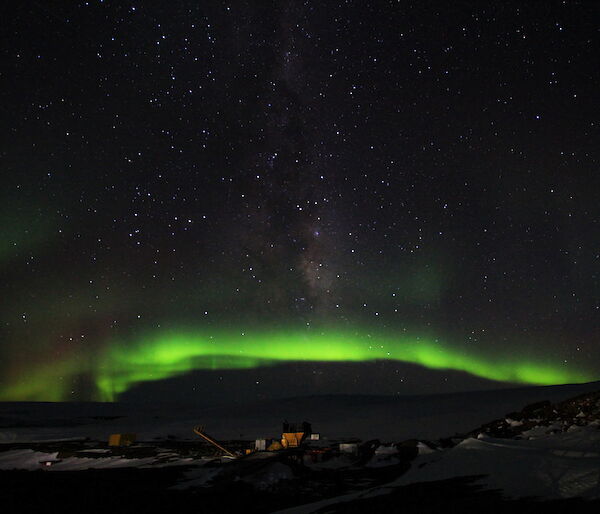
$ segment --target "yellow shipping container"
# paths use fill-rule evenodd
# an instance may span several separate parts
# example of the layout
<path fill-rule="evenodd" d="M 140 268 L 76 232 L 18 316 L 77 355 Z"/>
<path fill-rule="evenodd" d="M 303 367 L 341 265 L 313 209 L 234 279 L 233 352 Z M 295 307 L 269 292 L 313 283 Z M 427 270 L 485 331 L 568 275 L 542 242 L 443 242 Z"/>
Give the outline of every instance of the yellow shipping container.
<path fill-rule="evenodd" d="M 136 438 L 136 434 L 130 433 L 125 433 L 123 434 L 111 434 L 109 438 L 108 445 L 115 447 L 124 446 L 128 446 L 135 442 Z"/>

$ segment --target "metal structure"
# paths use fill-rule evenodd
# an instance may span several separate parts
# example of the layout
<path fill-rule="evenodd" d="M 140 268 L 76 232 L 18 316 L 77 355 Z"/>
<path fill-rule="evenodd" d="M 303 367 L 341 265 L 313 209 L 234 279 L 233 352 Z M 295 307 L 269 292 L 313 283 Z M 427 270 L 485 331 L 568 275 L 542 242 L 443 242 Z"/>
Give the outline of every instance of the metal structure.
<path fill-rule="evenodd" d="M 193 429 L 194 433 L 199 436 L 212 445 L 227 455 L 233 458 L 237 458 L 239 456 L 228 450 L 220 444 L 213 438 L 207 434 L 204 430 L 204 426 L 199 425 Z"/>
<path fill-rule="evenodd" d="M 311 424 L 307 422 L 297 423 L 290 423 L 284 420 L 283 425 L 281 443 L 283 448 L 296 448 L 300 446 L 306 437 L 310 436 L 312 432 Z"/>

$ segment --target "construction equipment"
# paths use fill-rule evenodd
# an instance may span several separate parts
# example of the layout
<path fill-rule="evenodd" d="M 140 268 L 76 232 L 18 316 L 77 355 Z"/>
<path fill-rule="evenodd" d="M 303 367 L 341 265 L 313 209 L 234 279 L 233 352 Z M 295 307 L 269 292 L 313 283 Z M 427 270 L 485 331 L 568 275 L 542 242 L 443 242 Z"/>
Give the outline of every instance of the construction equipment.
<path fill-rule="evenodd" d="M 289 423 L 284 420 L 283 427 L 283 431 L 281 441 L 282 448 L 296 448 L 300 446 L 306 437 L 310 436 L 312 432 L 311 424 L 307 422 L 297 423 Z"/>
<path fill-rule="evenodd" d="M 193 430 L 195 434 L 201 437 L 206 441 L 228 456 L 233 458 L 237 458 L 239 456 L 228 450 L 220 444 L 213 438 L 207 434 L 204 430 L 204 426 L 196 426 Z"/>
<path fill-rule="evenodd" d="M 280 441 L 274 440 L 273 440 L 271 444 L 266 448 L 266 450 L 271 452 L 274 451 L 279 451 L 284 449 Z"/>

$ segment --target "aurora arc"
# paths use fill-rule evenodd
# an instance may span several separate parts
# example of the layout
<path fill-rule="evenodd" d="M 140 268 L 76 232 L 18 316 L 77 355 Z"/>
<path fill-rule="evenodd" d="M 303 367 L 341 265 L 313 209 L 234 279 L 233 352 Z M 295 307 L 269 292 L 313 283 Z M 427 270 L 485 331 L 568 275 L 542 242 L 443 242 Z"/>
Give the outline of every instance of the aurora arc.
<path fill-rule="evenodd" d="M 212 331 L 210 336 L 192 330 L 168 332 L 151 335 L 134 344 L 120 344 L 114 342 L 103 349 L 87 370 L 81 368 L 80 364 L 64 360 L 55 370 L 61 374 L 59 381 L 49 368 L 42 368 L 29 374 L 28 382 L 9 386 L 0 391 L 0 400 L 40 400 L 63 401 L 69 399 L 68 376 L 87 372 L 92 376 L 96 389 L 95 400 L 116 401 L 122 393 L 139 384 L 173 377 L 197 370 L 248 369 L 294 361 L 335 362 L 360 362 L 386 360 L 417 364 L 432 369 L 446 369 L 463 371 L 473 375 L 497 381 L 538 385 L 545 385 L 588 382 L 595 379 L 591 374 L 557 365 L 536 363 L 531 359 L 510 359 L 469 354 L 442 344 L 435 338 L 383 335 L 353 331 L 276 331 L 260 330 L 244 332 Z"/>

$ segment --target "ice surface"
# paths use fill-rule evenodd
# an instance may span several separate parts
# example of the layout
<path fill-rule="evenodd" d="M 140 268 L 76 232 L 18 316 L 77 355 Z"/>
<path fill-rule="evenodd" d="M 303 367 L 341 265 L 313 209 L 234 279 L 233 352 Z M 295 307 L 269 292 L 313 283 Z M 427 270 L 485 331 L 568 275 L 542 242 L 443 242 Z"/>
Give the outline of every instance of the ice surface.
<path fill-rule="evenodd" d="M 392 442 L 412 438 L 432 440 L 466 431 L 530 403 L 542 400 L 559 401 L 600 387 L 598 383 L 576 385 L 524 388 L 439 395 L 413 396 L 334 395 L 302 397 L 248 404 L 232 404 L 215 407 L 188 405 L 146 405 L 98 403 L 0 403 L 0 443 L 10 443 L 71 438 L 87 438 L 106 442 L 110 433 L 136 433 L 138 441 L 172 438 L 194 440 L 193 427 L 199 424 L 205 425 L 210 434 L 220 439 L 253 439 L 277 435 L 283 419 L 308 420 L 323 436 L 340 439 L 356 437 L 366 440 L 375 439 Z"/>

